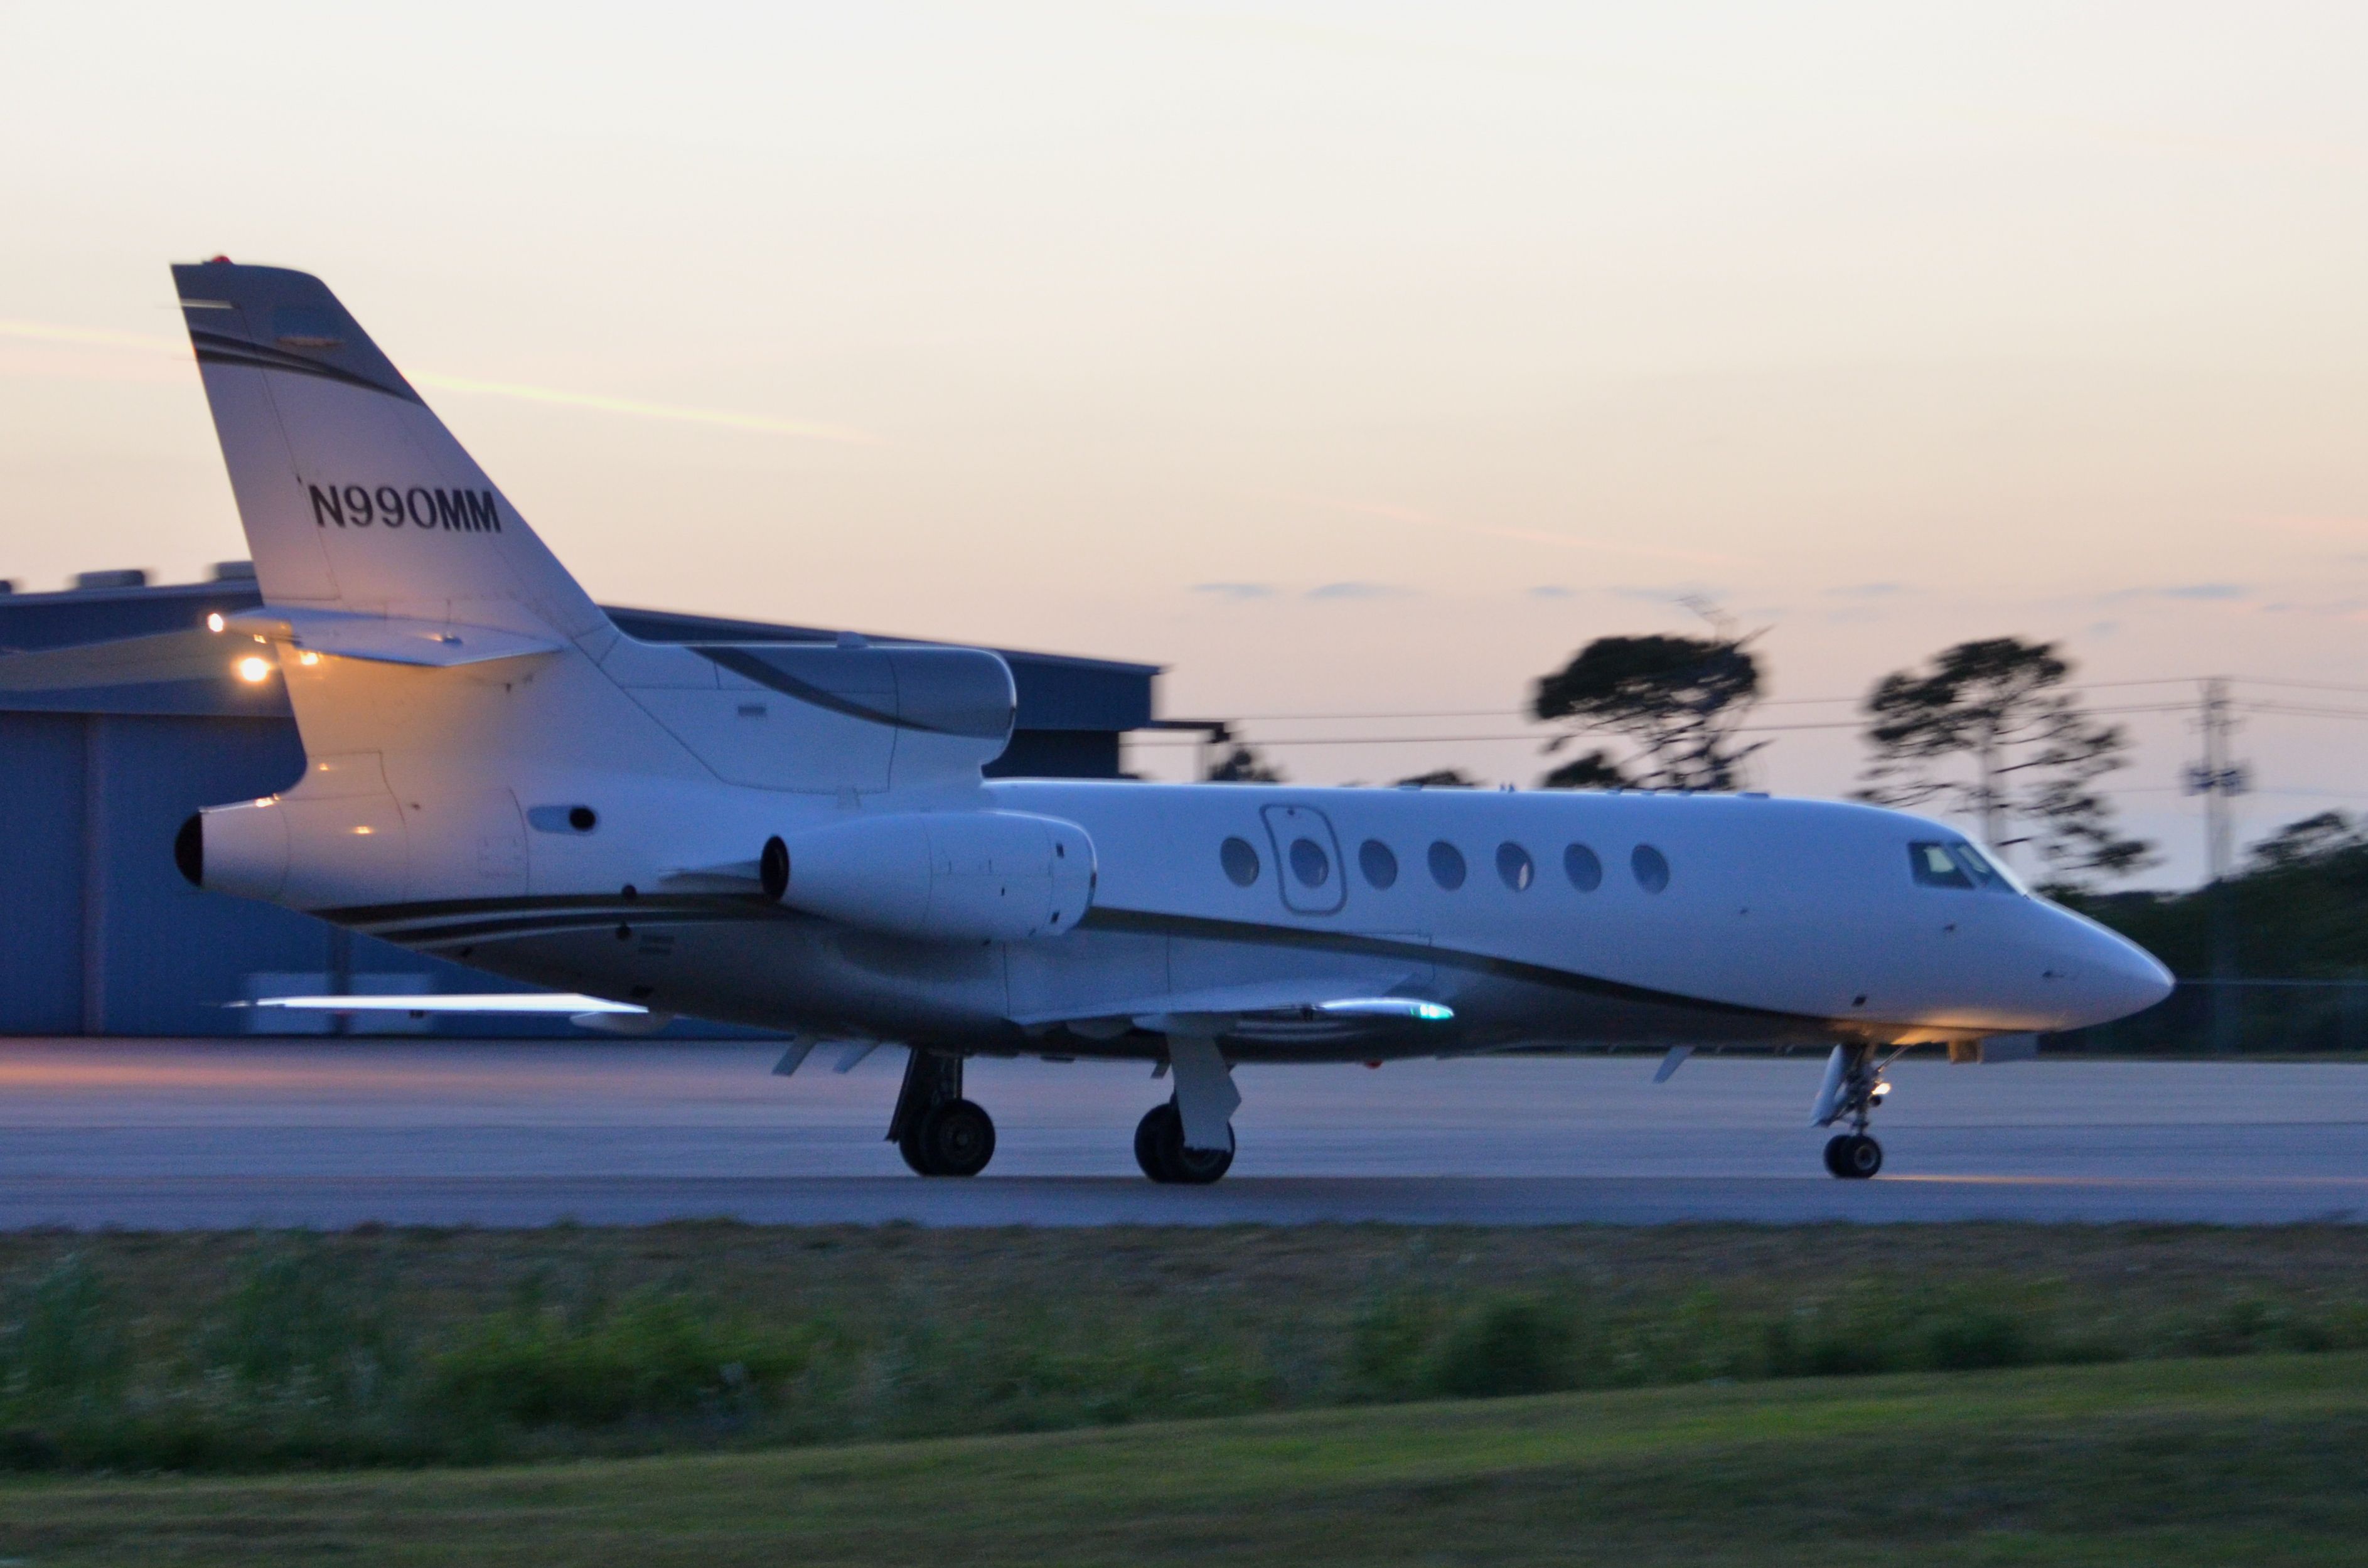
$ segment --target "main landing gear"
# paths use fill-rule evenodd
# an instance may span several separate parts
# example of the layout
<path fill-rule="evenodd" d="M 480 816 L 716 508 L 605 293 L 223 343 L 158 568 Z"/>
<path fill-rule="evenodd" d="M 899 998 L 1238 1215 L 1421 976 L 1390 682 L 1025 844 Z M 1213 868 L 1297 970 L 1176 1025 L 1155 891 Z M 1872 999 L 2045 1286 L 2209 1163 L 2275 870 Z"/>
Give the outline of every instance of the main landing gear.
<path fill-rule="evenodd" d="M 1153 1181 L 1163 1184 L 1206 1185 L 1217 1181 L 1229 1168 L 1235 1153 L 1230 1123 L 1226 1122 L 1224 1146 L 1219 1149 L 1195 1149 L 1185 1144 L 1183 1120 L 1177 1103 L 1173 1098 L 1151 1108 L 1139 1122 L 1134 1137 L 1134 1153 L 1141 1170 Z"/>
<path fill-rule="evenodd" d="M 1888 1094 L 1889 1085 L 1882 1078 L 1883 1062 L 1877 1062 L 1872 1045 L 1838 1045 L 1828 1062 L 1812 1119 L 1813 1125 L 1828 1126 L 1846 1121 L 1850 1129 L 1831 1138 L 1824 1149 L 1825 1168 L 1837 1178 L 1859 1180 L 1873 1177 L 1881 1169 L 1884 1157 L 1882 1147 L 1867 1131 L 1873 1112 Z"/>
<path fill-rule="evenodd" d="M 1150 1179 L 1160 1184 L 1207 1185 L 1224 1176 L 1233 1162 L 1235 1145 L 1230 1118 L 1242 1101 L 1213 1035 L 1176 1031 L 1167 1033 L 1167 1065 L 1174 1073 L 1176 1086 L 1172 1098 L 1144 1115 L 1135 1133 L 1134 1149 L 1139 1166 Z"/>
<path fill-rule="evenodd" d="M 973 1176 L 984 1170 L 992 1158 L 996 1139 L 992 1120 L 983 1108 L 962 1097 L 963 1062 L 961 1056 L 915 1048 L 910 1051 L 906 1073 L 887 1134 L 911 1169 L 924 1176 Z"/>

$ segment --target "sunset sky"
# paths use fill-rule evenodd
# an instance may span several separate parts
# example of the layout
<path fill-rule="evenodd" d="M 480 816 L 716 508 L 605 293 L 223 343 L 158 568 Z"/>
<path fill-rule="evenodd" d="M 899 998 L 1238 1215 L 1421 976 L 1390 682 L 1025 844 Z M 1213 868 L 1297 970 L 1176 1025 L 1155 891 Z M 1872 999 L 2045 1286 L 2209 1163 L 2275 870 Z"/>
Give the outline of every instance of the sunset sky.
<path fill-rule="evenodd" d="M 597 597 L 621 602 L 1158 661 L 1171 714 L 1273 715 L 1246 727 L 1276 739 L 1512 735 L 1528 682 L 1596 634 L 1699 629 L 1691 595 L 1757 630 L 1787 724 L 1758 770 L 1773 790 L 1839 793 L 1858 765 L 1847 703 L 1880 675 L 1964 636 L 2056 638 L 2098 683 L 2235 676 L 2362 687 L 2242 687 L 2248 696 L 2364 717 L 2252 712 L 2239 739 L 2263 790 L 2242 806 L 2248 835 L 2327 804 L 2368 808 L 2368 6 L 2343 5 L 989 6 L 42 6 L 0 4 L 0 575 L 38 590 L 85 568 L 142 565 L 174 580 L 245 553 L 165 267 L 219 252 L 324 276 Z M 2192 878 L 2201 832 L 2176 779 L 2194 744 L 2181 714 L 2141 711 L 2123 812 L 2170 856 L 2146 881 Z M 1276 746 L 1295 780 L 1382 779 L 1448 764 L 1526 784 L 1541 770 L 1533 740 Z M 2189 701 L 2192 686 L 2100 687 L 2100 706 Z M 1145 769 L 1175 777 L 1187 754 L 1144 751 Z"/>

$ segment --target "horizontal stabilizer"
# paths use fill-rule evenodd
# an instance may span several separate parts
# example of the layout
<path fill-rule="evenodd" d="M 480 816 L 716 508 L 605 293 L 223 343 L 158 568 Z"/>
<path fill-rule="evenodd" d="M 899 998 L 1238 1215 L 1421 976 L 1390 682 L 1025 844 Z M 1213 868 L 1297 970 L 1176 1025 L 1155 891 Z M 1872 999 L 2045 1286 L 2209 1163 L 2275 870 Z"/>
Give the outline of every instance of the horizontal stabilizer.
<path fill-rule="evenodd" d="M 223 618 L 223 629 L 318 654 L 430 667 L 449 667 L 560 651 L 558 641 L 486 628 L 329 609 L 291 608 L 268 606 Z"/>

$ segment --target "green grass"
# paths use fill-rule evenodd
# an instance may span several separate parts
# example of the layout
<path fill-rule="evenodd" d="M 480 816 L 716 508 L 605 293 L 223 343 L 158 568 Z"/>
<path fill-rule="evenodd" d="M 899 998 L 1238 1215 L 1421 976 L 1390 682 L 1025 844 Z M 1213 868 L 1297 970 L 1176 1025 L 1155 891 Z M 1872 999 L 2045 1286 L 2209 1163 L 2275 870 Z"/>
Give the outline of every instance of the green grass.
<path fill-rule="evenodd" d="M 2368 1538 L 2368 1357 L 2344 1354 L 1660 1389 L 1309 1413 L 1072 1433 L 470 1470 L 378 1471 L 336 1477 L 0 1480 L 0 1554 L 28 1563 L 178 1562 L 736 1564 L 1408 1563 L 1827 1564 L 2358 1563 Z"/>
<path fill-rule="evenodd" d="M 2194 1227 L 1389 1228 L 942 1232 L 707 1225 L 605 1231 L 0 1236 L 0 1471 L 231 1471 L 473 1463 L 778 1448 L 962 1434 L 1073 1430 L 1167 1421 L 1581 1391 L 2368 1349 L 2368 1235 L 2351 1226 L 2235 1231 Z"/>

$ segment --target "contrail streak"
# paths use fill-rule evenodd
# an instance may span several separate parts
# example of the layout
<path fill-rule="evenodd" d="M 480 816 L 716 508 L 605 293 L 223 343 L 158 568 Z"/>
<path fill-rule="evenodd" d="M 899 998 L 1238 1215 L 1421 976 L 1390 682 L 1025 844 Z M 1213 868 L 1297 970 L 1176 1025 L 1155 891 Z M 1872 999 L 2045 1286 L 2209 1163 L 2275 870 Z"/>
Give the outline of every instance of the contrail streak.
<path fill-rule="evenodd" d="M 409 376 L 416 385 L 465 394 L 491 396 L 547 405 L 575 407 L 636 417 L 698 424 L 845 444 L 877 444 L 879 437 L 850 426 L 662 403 L 556 389 L 425 373 Z M 186 342 L 162 336 L 0 318 L 0 337 L 67 346 L 120 349 L 187 358 L 190 352 Z"/>

